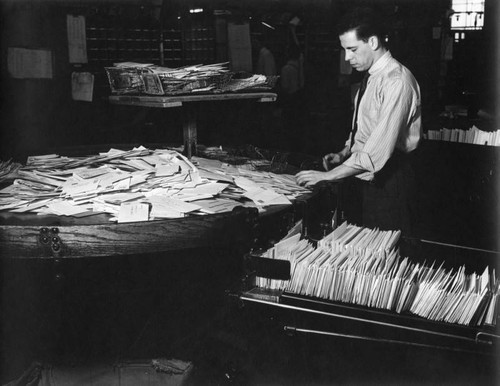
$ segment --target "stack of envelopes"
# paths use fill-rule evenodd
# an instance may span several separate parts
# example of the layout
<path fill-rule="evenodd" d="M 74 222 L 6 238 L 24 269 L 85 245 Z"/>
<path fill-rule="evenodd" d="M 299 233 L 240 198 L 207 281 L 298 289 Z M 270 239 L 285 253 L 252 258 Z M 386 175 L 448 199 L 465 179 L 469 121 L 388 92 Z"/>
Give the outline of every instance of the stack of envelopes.
<path fill-rule="evenodd" d="M 258 287 L 282 291 L 329 300 L 394 311 L 398 313 L 407 312 L 432 320 L 465 325 L 495 325 L 498 314 L 498 300 L 500 293 L 500 281 L 497 277 L 495 271 L 486 267 L 482 274 L 472 273 L 466 275 L 466 266 L 448 270 L 435 263 L 416 263 L 407 258 L 402 258 L 397 247 L 401 231 L 383 231 L 344 223 L 328 235 L 318 242 L 316 246 L 297 235 L 286 238 L 264 253 L 263 257 L 290 261 L 290 280 L 282 280 L 257 278 L 256 283 Z"/>
<path fill-rule="evenodd" d="M 125 222 L 142 221 L 226 212 L 239 205 L 256 207 L 260 209 L 270 205 L 289 205 L 295 198 L 310 191 L 297 185 L 293 176 L 249 170 L 248 165 L 238 167 L 214 160 L 199 158 L 188 159 L 176 151 L 169 149 L 159 149 L 151 150 L 141 146 L 127 151 L 115 149 L 89 157 L 67 157 L 54 154 L 28 157 L 26 165 L 18 169 L 13 183 L 0 191 L 0 211 L 19 213 L 29 212 L 45 215 L 86 216 L 101 213 L 110 214 L 110 221 Z"/>

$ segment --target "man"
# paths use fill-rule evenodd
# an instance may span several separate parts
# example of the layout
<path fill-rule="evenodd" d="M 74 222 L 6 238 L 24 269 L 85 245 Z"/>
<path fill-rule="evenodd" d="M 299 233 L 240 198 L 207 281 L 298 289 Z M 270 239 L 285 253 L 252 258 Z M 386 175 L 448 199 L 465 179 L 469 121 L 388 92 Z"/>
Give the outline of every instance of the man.
<path fill-rule="evenodd" d="M 339 26 L 339 36 L 341 45 L 345 51 L 345 58 L 355 70 L 366 73 L 364 79 L 366 86 L 363 95 L 362 86 L 357 95 L 353 121 L 353 128 L 343 150 L 338 153 L 331 153 L 322 158 L 326 172 L 308 170 L 299 172 L 295 177 L 300 185 L 312 186 L 321 181 L 337 181 L 354 175 L 361 186 L 363 217 L 362 222 L 364 226 L 385 229 L 399 229 L 409 234 L 413 187 L 414 181 L 408 154 L 417 148 L 421 137 L 421 102 L 419 85 L 409 70 L 393 58 L 386 45 L 383 24 L 379 15 L 369 8 L 357 8 L 343 18 Z"/>
<path fill-rule="evenodd" d="M 267 40 L 268 39 L 262 38 L 255 40 L 253 44 L 258 56 L 256 66 L 255 73 L 267 76 L 273 76 L 277 75 L 277 70 L 275 60 L 273 54 L 268 47 Z"/>

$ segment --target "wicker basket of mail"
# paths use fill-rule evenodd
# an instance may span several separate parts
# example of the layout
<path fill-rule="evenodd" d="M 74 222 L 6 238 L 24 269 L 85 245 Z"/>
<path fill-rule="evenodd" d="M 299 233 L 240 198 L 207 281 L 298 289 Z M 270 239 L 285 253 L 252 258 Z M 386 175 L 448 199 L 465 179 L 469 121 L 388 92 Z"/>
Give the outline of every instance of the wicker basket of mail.
<path fill-rule="evenodd" d="M 178 78 L 169 76 L 169 74 L 163 74 L 159 73 L 158 75 L 162 85 L 164 94 L 167 95 L 171 95 L 186 94 L 194 92 L 214 92 L 223 89 L 224 86 L 228 84 L 232 77 L 231 72 L 224 72 L 226 73 L 215 74 L 207 76 L 195 76 L 184 78 Z"/>
<path fill-rule="evenodd" d="M 106 72 L 112 93 L 118 94 L 137 93 L 144 93 L 144 86 L 143 75 L 151 73 L 151 71 L 148 67 L 136 66 L 132 66 L 128 67 L 124 66 L 117 66 L 113 67 L 105 67 Z"/>

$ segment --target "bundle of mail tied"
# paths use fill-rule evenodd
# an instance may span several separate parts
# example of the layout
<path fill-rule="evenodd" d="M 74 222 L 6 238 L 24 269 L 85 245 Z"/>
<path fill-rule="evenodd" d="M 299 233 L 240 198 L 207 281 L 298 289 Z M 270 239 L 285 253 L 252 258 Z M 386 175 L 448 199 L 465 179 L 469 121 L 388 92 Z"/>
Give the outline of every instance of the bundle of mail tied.
<path fill-rule="evenodd" d="M 465 266 L 455 269 L 445 269 L 444 264 L 412 262 L 410 258 L 400 256 L 398 245 L 401 232 L 397 231 L 373 229 L 350 224 L 345 222 L 314 245 L 311 241 L 305 238 L 299 233 L 288 236 L 263 253 L 261 257 L 276 260 L 285 260 L 290 262 L 290 280 L 282 280 L 257 277 L 255 285 L 259 288 L 290 293 L 322 299 L 393 311 L 399 313 L 409 313 L 431 320 L 472 326 L 495 325 L 498 315 L 498 300 L 500 296 L 500 279 L 496 276 L 495 269 L 491 270 L 487 266 L 482 274 L 472 273 L 468 274 Z"/>
<path fill-rule="evenodd" d="M 249 165 L 234 166 L 220 161 L 196 157 L 189 159 L 172 149 L 148 149 L 141 146 L 128 150 L 111 149 L 107 152 L 92 156 L 74 158 L 52 154 L 28 157 L 26 165 L 16 170 L 15 178 L 12 184 L 0 190 L 0 211 L 79 217 L 105 213 L 109 215 L 110 221 L 121 223 L 183 217 L 193 215 L 204 215 L 231 211 L 235 206 L 252 206 L 261 210 L 270 205 L 290 205 L 293 200 L 308 190 L 297 185 L 293 176 L 255 170 Z"/>

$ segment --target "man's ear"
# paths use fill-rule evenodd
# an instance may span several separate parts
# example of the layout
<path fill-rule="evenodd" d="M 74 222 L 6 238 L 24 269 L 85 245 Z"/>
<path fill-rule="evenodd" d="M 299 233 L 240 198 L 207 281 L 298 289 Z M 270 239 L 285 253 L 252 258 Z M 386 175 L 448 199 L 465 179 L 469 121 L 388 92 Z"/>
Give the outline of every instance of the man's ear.
<path fill-rule="evenodd" d="M 381 46 L 379 39 L 377 36 L 374 35 L 368 38 L 368 43 L 373 51 L 374 51 L 378 50 Z"/>

